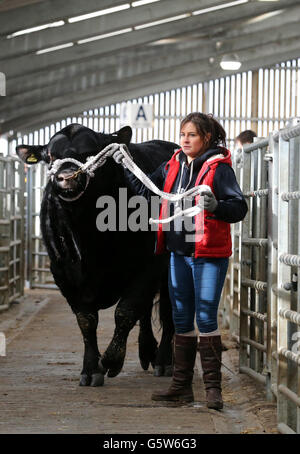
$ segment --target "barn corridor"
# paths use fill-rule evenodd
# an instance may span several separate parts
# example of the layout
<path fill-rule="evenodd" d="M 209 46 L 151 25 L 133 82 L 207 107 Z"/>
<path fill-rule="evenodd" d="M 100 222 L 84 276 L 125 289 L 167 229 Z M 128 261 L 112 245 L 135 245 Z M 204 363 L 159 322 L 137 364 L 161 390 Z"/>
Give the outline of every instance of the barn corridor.
<path fill-rule="evenodd" d="M 105 385 L 99 388 L 79 387 L 78 382 L 81 368 L 83 345 L 75 317 L 59 292 L 31 290 L 26 292 L 24 304 L 15 304 L 1 316 L 0 331 L 5 332 L 7 344 L 6 357 L 0 357 L 0 405 L 3 409 L 0 422 L 0 434 L 93 434 L 260 434 L 277 433 L 276 422 L 276 404 L 266 401 L 263 386 L 244 374 L 238 374 L 238 350 L 226 331 L 222 331 L 224 344 L 228 349 L 223 356 L 223 362 L 232 372 L 222 366 L 224 407 L 222 411 L 208 410 L 205 405 L 203 386 L 199 376 L 200 362 L 197 358 L 194 380 L 195 403 L 180 407 L 150 401 L 151 392 L 168 386 L 171 379 L 166 377 L 160 378 L 152 376 L 152 370 L 144 371 L 140 367 L 137 350 L 138 327 L 134 328 L 129 337 L 126 359 L 122 372 L 115 378 L 105 378 Z M 104 351 L 112 335 L 114 307 L 100 312 L 98 332 L 100 351 Z"/>

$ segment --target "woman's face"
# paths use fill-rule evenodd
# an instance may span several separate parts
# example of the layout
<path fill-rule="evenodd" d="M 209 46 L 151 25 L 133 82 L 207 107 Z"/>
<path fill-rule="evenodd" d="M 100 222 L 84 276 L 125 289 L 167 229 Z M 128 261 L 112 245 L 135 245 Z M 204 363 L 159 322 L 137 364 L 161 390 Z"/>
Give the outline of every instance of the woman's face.
<path fill-rule="evenodd" d="M 187 122 L 182 128 L 180 134 L 180 144 L 184 153 L 186 154 L 188 162 L 189 163 L 194 159 L 199 156 L 205 152 L 208 146 L 210 136 L 210 133 L 206 134 L 204 137 L 200 136 L 193 122 Z"/>

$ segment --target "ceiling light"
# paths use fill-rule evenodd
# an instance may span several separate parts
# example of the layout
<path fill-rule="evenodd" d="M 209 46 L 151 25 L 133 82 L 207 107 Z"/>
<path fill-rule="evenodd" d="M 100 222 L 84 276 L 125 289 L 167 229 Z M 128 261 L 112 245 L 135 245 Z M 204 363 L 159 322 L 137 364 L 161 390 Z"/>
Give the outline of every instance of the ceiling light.
<path fill-rule="evenodd" d="M 64 44 L 52 47 L 43 49 L 36 51 L 36 55 L 38 55 L 42 54 L 59 50 L 69 47 L 73 46 L 74 44 L 73 42 L 69 42 Z"/>
<path fill-rule="evenodd" d="M 246 3 L 250 0 L 235 0 L 235 1 L 220 5 L 201 9 L 202 10 L 193 11 L 192 14 L 195 15 L 203 14 L 226 8 L 239 5 L 242 4 Z"/>
<path fill-rule="evenodd" d="M 237 70 L 241 67 L 241 63 L 238 58 L 236 54 L 227 54 L 223 56 L 221 60 L 220 65 L 223 70 Z"/>
<path fill-rule="evenodd" d="M 186 18 L 190 16 L 189 12 L 185 14 L 179 15 L 174 17 L 170 17 L 165 19 L 159 20 L 152 22 L 140 25 L 134 27 L 135 30 L 137 30 L 154 26 L 170 22 Z"/>
<path fill-rule="evenodd" d="M 137 0 L 139 1 L 135 1 L 130 4 L 132 5 L 130 6 L 135 7 L 151 3 L 153 3 L 161 0 Z"/>
<path fill-rule="evenodd" d="M 101 16 L 112 13 L 121 11 L 130 8 L 130 4 L 126 2 L 126 4 L 115 7 L 108 8 L 91 13 L 86 14 L 70 18 L 69 17 L 67 22 L 72 23 L 92 18 Z"/>
<path fill-rule="evenodd" d="M 9 35 L 7 35 L 8 40 L 9 39 L 18 36 L 42 30 L 53 27 L 57 27 L 62 26 L 66 23 L 62 20 L 42 25 L 41 26 L 37 26 L 27 29 L 20 30 Z"/>

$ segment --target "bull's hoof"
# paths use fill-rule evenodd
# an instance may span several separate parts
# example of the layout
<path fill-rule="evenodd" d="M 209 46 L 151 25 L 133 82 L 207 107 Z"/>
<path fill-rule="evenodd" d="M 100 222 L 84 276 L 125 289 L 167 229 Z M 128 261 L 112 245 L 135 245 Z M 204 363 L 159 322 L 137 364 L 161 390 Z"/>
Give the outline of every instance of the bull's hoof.
<path fill-rule="evenodd" d="M 108 348 L 101 358 L 101 363 L 103 370 L 107 371 L 107 376 L 110 377 L 114 377 L 118 375 L 121 371 L 123 367 L 126 351 L 125 347 L 121 349 L 120 347 L 117 349 L 113 347 L 108 347 Z"/>
<path fill-rule="evenodd" d="M 103 386 L 104 382 L 104 375 L 101 373 L 96 373 L 92 374 L 90 386 L 94 387 Z"/>
<path fill-rule="evenodd" d="M 123 363 L 122 366 L 117 368 L 110 368 L 108 371 L 107 376 L 113 378 L 111 377 L 115 377 L 121 372 L 123 365 Z"/>
<path fill-rule="evenodd" d="M 81 374 L 80 379 L 79 386 L 90 386 L 91 381 L 91 377 L 89 375 L 85 374 Z"/>

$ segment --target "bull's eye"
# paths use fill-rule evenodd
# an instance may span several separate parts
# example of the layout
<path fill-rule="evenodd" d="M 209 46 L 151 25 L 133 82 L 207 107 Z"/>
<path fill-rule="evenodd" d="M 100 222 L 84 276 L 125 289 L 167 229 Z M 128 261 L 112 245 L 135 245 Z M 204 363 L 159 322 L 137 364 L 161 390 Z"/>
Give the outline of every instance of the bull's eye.
<path fill-rule="evenodd" d="M 53 167 L 54 161 L 55 163 L 56 158 L 54 158 L 54 157 L 50 155 L 50 160 L 48 168 L 49 170 Z"/>

